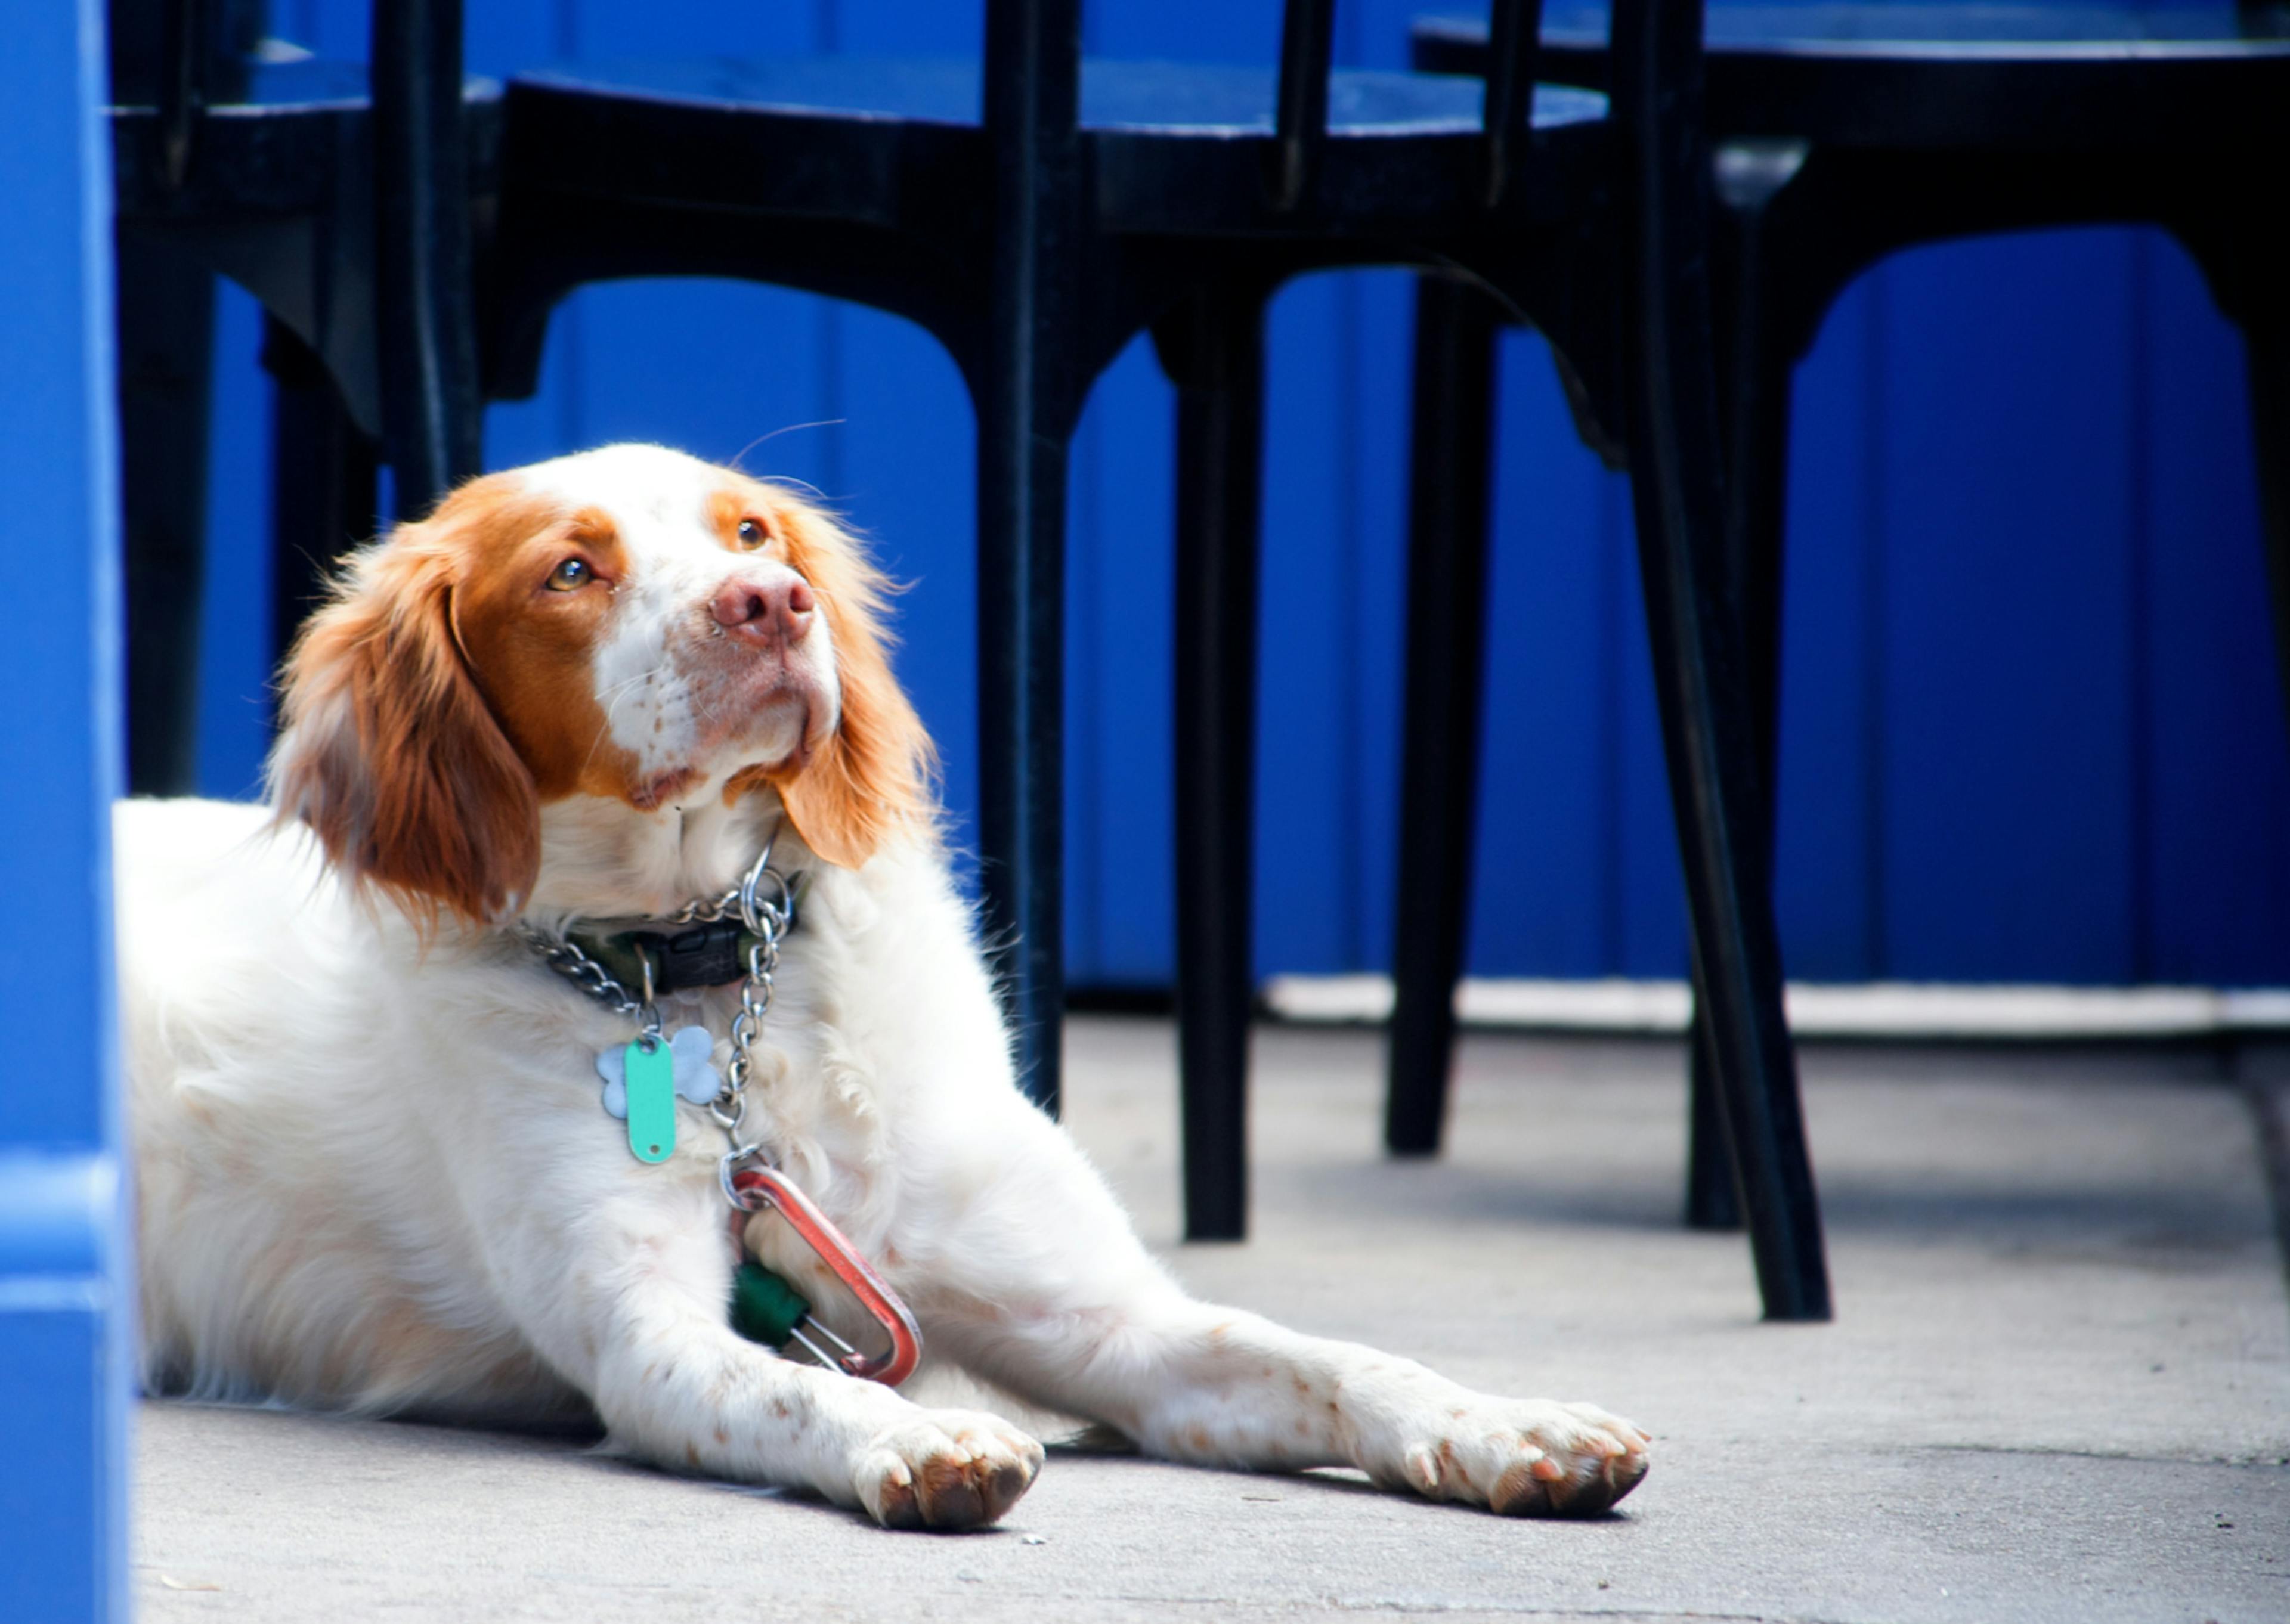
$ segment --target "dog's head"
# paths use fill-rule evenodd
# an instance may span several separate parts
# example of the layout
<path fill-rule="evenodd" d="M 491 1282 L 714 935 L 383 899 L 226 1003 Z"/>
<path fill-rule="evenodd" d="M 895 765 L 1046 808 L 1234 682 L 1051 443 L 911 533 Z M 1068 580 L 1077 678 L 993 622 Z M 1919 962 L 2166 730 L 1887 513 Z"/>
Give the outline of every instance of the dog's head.
<path fill-rule="evenodd" d="M 659 447 L 621 444 L 474 481 L 356 557 L 298 642 L 284 673 L 284 730 L 269 767 L 273 803 L 281 819 L 302 819 L 352 884 L 380 889 L 419 916 L 492 921 L 530 901 L 541 860 L 541 808 L 580 796 L 663 819 L 693 805 L 775 791 L 804 842 L 824 861 L 857 868 L 894 834 L 929 827 L 929 741 L 890 670 L 882 621 L 886 583 L 846 531 L 786 491 Z"/>

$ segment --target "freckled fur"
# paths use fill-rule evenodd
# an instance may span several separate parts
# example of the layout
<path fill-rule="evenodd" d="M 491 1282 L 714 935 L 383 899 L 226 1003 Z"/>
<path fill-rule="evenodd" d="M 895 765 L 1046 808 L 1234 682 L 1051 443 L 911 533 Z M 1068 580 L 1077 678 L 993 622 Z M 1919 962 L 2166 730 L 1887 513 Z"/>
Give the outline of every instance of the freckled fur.
<path fill-rule="evenodd" d="M 194 802 L 124 803 L 114 824 L 147 1384 L 206 1396 L 484 1420 L 598 1414 L 621 1448 L 671 1469 L 806 1487 L 894 1527 L 972 1525 L 998 1519 L 1035 1479 L 1041 1446 L 999 1416 L 920 1406 L 887 1389 L 782 1359 L 733 1335 L 724 1315 L 733 1263 L 705 1113 L 685 1107 L 669 1162 L 638 1165 L 600 1110 L 592 1057 L 630 1028 L 540 969 L 497 918 L 649 916 L 730 884 L 776 828 L 781 864 L 813 876 L 802 928 L 787 944 L 750 1092 L 749 1123 L 787 1171 L 909 1299 L 934 1358 L 1167 1457 L 1269 1468 L 1351 1464 L 1384 1484 L 1509 1510 L 1600 1510 L 1644 1472 L 1645 1436 L 1596 1408 L 1472 1394 L 1417 1365 L 1192 1300 L 1142 1248 L 1096 1172 L 1014 1086 L 1006 1030 L 938 833 L 927 743 L 889 672 L 882 582 L 837 525 L 782 492 L 653 447 L 618 447 L 475 483 L 356 562 L 293 660 L 270 810 Z M 742 512 L 768 519 L 767 564 L 805 579 L 821 608 L 807 652 L 747 673 L 700 618 L 713 582 L 750 564 L 728 535 Z M 669 1001 L 669 1025 L 705 1025 L 723 1062 L 735 993 L 720 989 Z M 746 1242 L 801 1285 L 818 1267 L 780 1221 L 758 1217 Z M 540 585 L 569 548 L 616 579 L 581 602 Z M 632 724 L 613 688 L 651 650 L 661 657 Z M 864 1330 L 822 1294 L 821 1313 L 853 1340 Z"/>

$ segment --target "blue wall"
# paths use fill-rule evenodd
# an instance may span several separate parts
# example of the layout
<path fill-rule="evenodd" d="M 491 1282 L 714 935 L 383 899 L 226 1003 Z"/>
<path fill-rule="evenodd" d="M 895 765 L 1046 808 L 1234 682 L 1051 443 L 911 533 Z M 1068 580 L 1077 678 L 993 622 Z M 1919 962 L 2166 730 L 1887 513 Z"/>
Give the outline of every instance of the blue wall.
<path fill-rule="evenodd" d="M 2290 743 L 2272 674 L 2238 348 L 2182 252 L 2155 232 L 2097 229 L 1932 248 L 1880 268 L 1842 300 L 1800 376 L 1791 524 L 1779 894 L 1790 967 L 1800 977 L 2290 982 Z M 1685 936 L 1622 486 L 1575 444 L 1539 339 L 1506 341 L 1487 783 L 1470 968 L 1482 974 L 1677 975 Z M 1395 824 L 1408 288 L 1400 276 L 1316 279 L 1283 294 L 1272 324 L 1266 596 L 1259 956 L 1266 970 L 1339 971 L 1386 961 Z M 489 451 L 500 465 L 614 437 L 654 437 L 816 483 L 874 534 L 911 592 L 902 669 L 947 751 L 954 806 L 972 804 L 972 427 L 958 377 L 925 337 L 892 319 L 768 289 L 714 284 L 627 284 L 581 294 L 558 320 L 540 397 L 494 411 Z M 1169 975 L 1169 395 L 1141 350 L 1103 380 L 1076 447 L 1071 631 L 1070 955 L 1078 980 L 1158 982 Z M 845 0 L 637 7 L 624 0 L 475 0 L 471 62 L 494 73 L 552 56 L 715 51 L 975 52 L 979 0 Z M 203 764 L 212 792 L 247 793 L 263 741 L 264 412 L 253 312 L 235 294 L 224 311 Z M 1090 15 L 1091 47 L 1109 54 L 1269 61 L 1277 0 L 1101 4 Z M 1417 0 L 1348 0 L 1338 13 L 1349 60 L 1397 66 Z M 336 54 L 360 50 L 364 20 L 354 5 L 276 0 L 275 31 Z"/>

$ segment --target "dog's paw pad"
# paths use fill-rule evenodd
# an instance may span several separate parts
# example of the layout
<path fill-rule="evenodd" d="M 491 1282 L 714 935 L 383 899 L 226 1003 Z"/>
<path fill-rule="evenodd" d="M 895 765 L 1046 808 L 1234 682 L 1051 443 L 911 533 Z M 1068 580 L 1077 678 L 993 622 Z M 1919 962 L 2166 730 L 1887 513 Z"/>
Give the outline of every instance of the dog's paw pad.
<path fill-rule="evenodd" d="M 954 1529 L 988 1526 L 999 1519 L 1025 1492 L 1039 1471 L 1045 1455 L 1038 1442 L 996 1417 L 976 1412 L 933 1411 L 877 1435 L 863 1452 L 854 1471 L 854 1485 L 866 1509 L 885 1527 Z"/>
<path fill-rule="evenodd" d="M 1478 1398 L 1443 1417 L 1435 1438 L 1413 1444 L 1404 1452 L 1401 1476 L 1409 1487 L 1429 1497 L 1483 1505 L 1502 1516 L 1585 1516 L 1603 1513 L 1632 1491 L 1648 1469 L 1646 1433 L 1595 1406 Z"/>

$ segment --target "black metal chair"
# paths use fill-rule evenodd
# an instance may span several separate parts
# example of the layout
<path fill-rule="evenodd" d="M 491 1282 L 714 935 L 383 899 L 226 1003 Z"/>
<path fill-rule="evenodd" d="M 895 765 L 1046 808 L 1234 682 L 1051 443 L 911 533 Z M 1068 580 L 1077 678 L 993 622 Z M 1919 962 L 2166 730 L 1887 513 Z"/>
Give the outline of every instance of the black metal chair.
<path fill-rule="evenodd" d="M 212 277 L 225 275 L 251 292 L 267 312 L 266 358 L 281 386 L 275 425 L 277 636 L 283 648 L 334 553 L 372 527 L 377 463 L 391 469 L 397 509 L 414 513 L 479 467 L 482 424 L 474 328 L 476 245 L 498 132 L 498 88 L 462 77 L 460 0 L 375 0 L 368 65 L 311 60 L 264 64 L 249 55 L 260 31 L 260 0 L 124 0 L 113 7 L 114 133 L 128 561 L 131 788 L 137 793 L 187 793 L 196 788 L 196 620 L 202 556 Z"/>
<path fill-rule="evenodd" d="M 2142 221 L 2165 225 L 2189 247 L 2246 340 L 2278 649 L 2290 693 L 2290 214 L 2279 204 L 2290 148 L 2290 11 L 2276 6 L 1879 4 L 1751 5 L 1717 0 L 1709 12 L 1706 81 L 1718 207 L 1713 241 L 1727 466 L 1723 589 L 1746 649 L 1755 725 L 1745 740 L 1768 808 L 1775 782 L 1782 544 L 1792 376 L 1833 300 L 1858 273 L 1895 249 L 1978 233 L 2076 223 Z M 1476 733 L 1459 726 L 1411 740 L 1404 890 L 1389 1076 L 1388 1142 L 1404 1155 L 1437 1149 L 1453 1031 L 1452 997 L 1463 939 Z M 1462 359 L 1419 368 L 1418 424 L 1437 423 L 1472 451 L 1417 452 L 1418 504 L 1460 503 L 1485 450 L 1490 398 L 1484 371 L 1498 317 L 1485 303 L 1438 302 L 1425 295 L 1424 353 Z M 1718 1094 L 1734 1084 L 1708 1023 L 1698 1020 L 1693 1061 L 1687 1221 L 1718 1228 L 1740 1222 Z M 1557 9 L 1542 31 L 1545 73 L 1568 84 L 1604 85 L 1613 69 L 1602 7 Z M 1478 650 L 1421 635 L 1411 620 L 1409 681 L 1476 715 Z M 1485 22 L 1426 20 L 1415 29 L 1415 62 L 1436 72 L 1485 73 L 1494 57 Z M 1484 569 L 1485 514 L 1420 532 L 1430 570 L 1467 578 Z M 1770 861 L 1770 821 L 1747 838 Z"/>
<path fill-rule="evenodd" d="M 516 76 L 497 107 L 483 88 L 437 95 L 460 77 L 452 0 L 384 0 L 376 9 L 372 120 L 352 81 L 315 92 L 259 71 L 247 105 L 195 120 L 197 152 L 182 184 L 164 165 L 165 110 L 122 113 L 123 217 L 170 235 L 253 289 L 313 355 L 397 473 L 402 509 L 476 467 L 476 401 L 530 388 L 549 308 L 573 286 L 608 277 L 715 274 L 802 287 L 903 313 L 940 338 L 968 377 L 980 413 L 981 833 L 990 936 L 1012 944 L 1005 970 L 1027 1084 L 1053 1110 L 1058 1096 L 1060 692 L 1064 444 L 1090 382 L 1133 333 L 1149 328 L 1179 390 L 1179 527 L 1189 612 L 1179 619 L 1181 916 L 1189 1233 L 1236 1237 L 1244 1228 L 1249 844 L 1262 305 L 1282 279 L 1312 268 L 1377 262 L 1432 267 L 1494 291 L 1558 341 L 1604 433 L 1631 446 L 1698 934 L 1717 964 L 1720 1034 L 1750 1076 L 1789 1064 L 1778 1005 L 1758 1006 L 1754 964 L 1773 934 L 1730 829 L 1758 821 L 1718 740 L 1746 724 L 1746 693 L 1709 591 L 1718 495 L 1698 137 L 1699 6 L 1645 3 L 1628 7 L 1613 116 L 1599 97 L 1533 87 L 1533 5 L 1503 4 L 1506 50 L 1488 83 L 1330 72 L 1332 0 L 1289 0 L 1278 72 L 1080 63 L 1078 0 L 990 0 L 981 66 L 821 61 L 588 68 Z M 1734 1124 L 1774 1220 L 1758 1231 L 1769 1310 L 1796 1317 L 1827 1312 L 1818 1236 L 1787 1220 L 1808 1211 L 1791 1084 L 1785 1111 Z M 354 319 L 362 296 L 388 318 L 370 347 Z"/>

